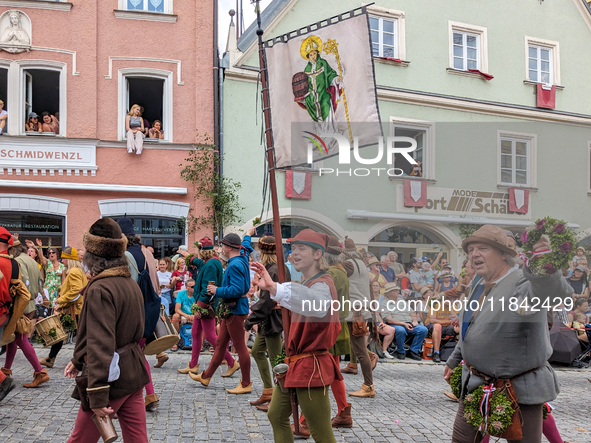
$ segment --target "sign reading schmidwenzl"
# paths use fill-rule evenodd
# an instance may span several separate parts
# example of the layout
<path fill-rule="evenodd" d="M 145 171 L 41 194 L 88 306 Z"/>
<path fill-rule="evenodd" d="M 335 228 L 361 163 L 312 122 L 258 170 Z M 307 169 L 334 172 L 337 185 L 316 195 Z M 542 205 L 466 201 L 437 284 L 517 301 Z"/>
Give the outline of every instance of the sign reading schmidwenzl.
<path fill-rule="evenodd" d="M 529 219 L 531 215 L 531 202 L 530 202 L 527 214 L 520 214 L 509 211 L 509 193 L 501 190 L 495 192 L 475 190 L 463 188 L 450 188 L 428 187 L 427 196 L 427 205 L 424 207 L 404 207 L 404 185 L 397 185 L 397 212 L 415 213 L 427 215 L 447 215 L 477 217 L 496 217 Z"/>

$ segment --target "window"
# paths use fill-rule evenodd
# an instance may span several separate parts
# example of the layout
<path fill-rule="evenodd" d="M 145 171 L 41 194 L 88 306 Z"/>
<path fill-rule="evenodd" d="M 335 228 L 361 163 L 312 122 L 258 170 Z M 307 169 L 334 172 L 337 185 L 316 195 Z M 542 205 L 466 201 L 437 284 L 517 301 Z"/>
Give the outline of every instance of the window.
<path fill-rule="evenodd" d="M 407 176 L 434 179 L 434 155 L 433 151 L 434 139 L 434 124 L 432 123 L 412 120 L 408 119 L 391 119 L 393 124 L 392 133 L 395 136 L 413 138 L 417 143 L 417 149 L 410 154 L 419 165 L 413 165 L 400 154 L 395 154 L 393 163 L 393 167 L 402 169 L 405 174 L 405 178 L 409 178 Z"/>
<path fill-rule="evenodd" d="M 23 69 L 24 100 L 23 115 L 24 121 L 26 122 L 30 113 L 35 112 L 39 117 L 39 122 L 43 123 L 43 113 L 49 113 L 51 125 L 55 126 L 51 118 L 52 115 L 59 123 L 60 113 L 60 71 L 40 69 Z M 52 133 L 59 136 L 61 128 L 57 125 L 58 130 Z M 52 131 L 43 131 L 47 133 Z"/>
<path fill-rule="evenodd" d="M 525 40 L 526 80 L 532 82 L 550 85 L 560 85 L 559 43 L 554 41 L 547 40 L 525 36 Z"/>
<path fill-rule="evenodd" d="M 483 27 L 454 22 L 449 21 L 449 36 L 450 40 L 449 53 L 449 65 L 452 71 L 461 71 L 478 70 L 487 73 L 488 71 L 487 29 Z"/>
<path fill-rule="evenodd" d="M 537 152 L 537 135 L 523 133 L 498 131 L 498 158 L 497 181 L 500 188 L 512 187 L 535 188 L 537 184 L 536 162 Z"/>
<path fill-rule="evenodd" d="M 479 63 L 479 41 L 480 37 L 478 35 L 461 32 L 453 32 L 453 68 L 460 70 L 477 70 L 480 68 Z"/>
<path fill-rule="evenodd" d="M 142 11 L 162 13 L 169 13 L 168 4 L 170 0 L 125 0 L 125 9 L 132 11 Z"/>
<path fill-rule="evenodd" d="M 118 124 L 120 140 L 126 140 L 125 120 L 129 110 L 135 104 L 140 105 L 143 109 L 144 126 L 148 129 L 152 127 L 155 120 L 160 120 L 164 137 L 162 140 L 158 139 L 145 138 L 143 142 L 172 142 L 173 138 L 172 111 L 172 72 L 155 69 L 143 69 L 129 68 L 119 70 L 119 86 L 120 90 L 119 107 L 119 119 Z"/>
<path fill-rule="evenodd" d="M 370 16 L 369 19 L 371 34 L 372 47 L 373 57 L 379 57 L 398 58 L 397 37 L 397 20 L 374 16 Z"/>

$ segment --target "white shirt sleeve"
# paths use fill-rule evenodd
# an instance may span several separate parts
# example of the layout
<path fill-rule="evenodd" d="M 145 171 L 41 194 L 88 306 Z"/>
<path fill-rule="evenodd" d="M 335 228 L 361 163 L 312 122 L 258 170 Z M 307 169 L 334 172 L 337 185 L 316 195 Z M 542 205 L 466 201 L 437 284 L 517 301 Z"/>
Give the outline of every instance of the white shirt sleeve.
<path fill-rule="evenodd" d="M 320 318 L 324 317 L 328 312 L 331 306 L 332 298 L 329 286 L 325 283 L 315 283 L 309 289 L 307 286 L 293 282 L 277 283 L 277 290 L 275 295 L 270 297 L 282 306 L 291 311 L 306 316 Z"/>

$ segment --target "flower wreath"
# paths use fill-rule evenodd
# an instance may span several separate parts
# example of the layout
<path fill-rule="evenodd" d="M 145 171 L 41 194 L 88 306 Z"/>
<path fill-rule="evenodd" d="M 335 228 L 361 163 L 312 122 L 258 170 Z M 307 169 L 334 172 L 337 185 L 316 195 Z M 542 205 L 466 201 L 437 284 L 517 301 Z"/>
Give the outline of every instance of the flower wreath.
<path fill-rule="evenodd" d="M 514 411 L 511 402 L 505 394 L 496 390 L 490 385 L 483 385 L 464 397 L 464 417 L 469 424 L 471 424 L 483 434 L 489 434 L 494 437 L 498 437 L 512 424 Z"/>
<path fill-rule="evenodd" d="M 197 304 L 199 303 L 193 303 L 193 304 L 191 307 L 191 312 L 193 315 L 197 312 L 201 314 L 203 316 L 207 316 L 209 313 L 208 309 L 202 307 Z"/>
<path fill-rule="evenodd" d="M 533 274 L 542 277 L 550 275 L 563 268 L 567 268 L 573 255 L 573 250 L 576 244 L 576 240 L 572 229 L 568 228 L 564 221 L 555 219 L 549 217 L 545 217 L 537 221 L 523 232 L 521 236 L 521 240 L 523 244 L 523 252 L 518 255 Z M 533 252 L 533 247 L 544 235 L 548 236 L 550 241 L 551 249 L 541 251 Z"/>

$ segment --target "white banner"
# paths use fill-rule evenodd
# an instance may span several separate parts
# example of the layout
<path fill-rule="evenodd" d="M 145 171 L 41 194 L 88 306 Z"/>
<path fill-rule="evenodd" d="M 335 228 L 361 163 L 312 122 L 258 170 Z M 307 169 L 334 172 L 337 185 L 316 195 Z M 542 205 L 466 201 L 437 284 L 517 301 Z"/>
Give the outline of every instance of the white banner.
<path fill-rule="evenodd" d="M 271 116 L 277 167 L 284 167 L 306 164 L 309 142 L 313 148 L 313 159 L 316 161 L 338 153 L 338 145 L 333 139 L 322 140 L 322 133 L 340 133 L 348 139 L 353 147 L 353 139 L 358 138 L 359 146 L 376 144 L 382 133 L 380 123 L 375 86 L 372 52 L 367 14 L 359 9 L 329 20 L 313 25 L 314 29 L 291 38 L 292 33 L 265 42 L 269 85 Z"/>

